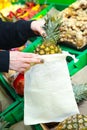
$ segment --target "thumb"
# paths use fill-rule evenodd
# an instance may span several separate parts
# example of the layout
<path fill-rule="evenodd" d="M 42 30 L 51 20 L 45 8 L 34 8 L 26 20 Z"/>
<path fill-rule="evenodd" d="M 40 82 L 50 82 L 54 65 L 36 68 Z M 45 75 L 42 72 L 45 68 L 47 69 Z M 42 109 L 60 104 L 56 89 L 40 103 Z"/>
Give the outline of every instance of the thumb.
<path fill-rule="evenodd" d="M 42 27 L 38 27 L 38 31 L 34 31 L 34 33 L 38 35 L 38 34 L 42 36 L 42 37 L 46 37 L 47 35 L 45 31 Z"/>
<path fill-rule="evenodd" d="M 46 37 L 47 35 L 45 31 L 41 26 L 39 29 L 39 32 L 42 37 Z"/>

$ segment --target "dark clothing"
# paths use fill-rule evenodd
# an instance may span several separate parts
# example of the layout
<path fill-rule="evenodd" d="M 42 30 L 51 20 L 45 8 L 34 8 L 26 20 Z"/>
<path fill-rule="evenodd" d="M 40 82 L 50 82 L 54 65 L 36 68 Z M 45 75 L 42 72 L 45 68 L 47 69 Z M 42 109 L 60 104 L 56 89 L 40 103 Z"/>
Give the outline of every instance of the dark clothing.
<path fill-rule="evenodd" d="M 8 50 L 12 48 L 19 47 L 25 44 L 25 43 L 28 39 L 30 37 L 35 36 L 35 35 L 31 29 L 30 30 L 30 25 L 32 21 L 28 21 L 20 20 L 14 23 L 12 22 L 3 22 L 0 18 L 0 49 L 6 50 L 7 51 L 2 51 L 0 50 L 0 72 L 8 72 L 9 68 L 9 52 Z"/>

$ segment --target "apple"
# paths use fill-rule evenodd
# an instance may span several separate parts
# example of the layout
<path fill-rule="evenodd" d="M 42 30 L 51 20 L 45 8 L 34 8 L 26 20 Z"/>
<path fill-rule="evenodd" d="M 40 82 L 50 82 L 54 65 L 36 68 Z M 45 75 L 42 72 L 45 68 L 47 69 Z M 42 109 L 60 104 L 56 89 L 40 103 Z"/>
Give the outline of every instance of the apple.
<path fill-rule="evenodd" d="M 13 82 L 13 88 L 15 89 L 16 93 L 20 95 L 21 96 L 25 95 L 24 94 L 24 75 L 25 74 L 22 73 L 18 74 L 18 75 L 14 81 Z"/>

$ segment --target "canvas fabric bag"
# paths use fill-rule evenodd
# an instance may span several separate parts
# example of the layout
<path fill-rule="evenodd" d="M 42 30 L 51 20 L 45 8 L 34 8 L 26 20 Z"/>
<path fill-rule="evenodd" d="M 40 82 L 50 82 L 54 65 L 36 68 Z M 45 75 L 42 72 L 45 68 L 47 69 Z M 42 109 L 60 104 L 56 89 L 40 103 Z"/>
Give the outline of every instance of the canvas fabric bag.
<path fill-rule="evenodd" d="M 66 52 L 61 53 L 63 54 L 60 54 L 44 55 L 40 57 L 45 60 L 43 64 L 37 64 L 31 67 L 32 68 L 25 73 L 25 78 L 24 97 L 24 121 L 25 125 L 32 125 L 42 123 L 56 122 L 60 122 L 64 120 L 66 118 L 72 115 L 79 113 L 78 107 L 76 102 L 75 99 L 72 87 L 68 69 L 66 60 L 66 56 L 67 56 L 70 54 Z"/>

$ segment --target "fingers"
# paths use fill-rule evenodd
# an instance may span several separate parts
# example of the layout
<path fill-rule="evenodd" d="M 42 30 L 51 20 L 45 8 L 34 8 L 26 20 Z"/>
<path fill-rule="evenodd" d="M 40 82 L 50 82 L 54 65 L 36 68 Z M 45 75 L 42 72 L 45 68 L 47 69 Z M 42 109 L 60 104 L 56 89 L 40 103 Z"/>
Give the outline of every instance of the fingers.
<path fill-rule="evenodd" d="M 31 28 L 37 35 L 37 33 L 41 35 L 42 37 L 46 37 L 46 33 L 44 29 L 43 30 L 44 23 L 45 25 L 45 20 L 43 19 L 39 19 L 41 20 L 33 21 L 31 24 Z"/>
<path fill-rule="evenodd" d="M 47 35 L 45 31 L 42 27 L 39 27 L 38 29 L 40 34 L 42 37 L 46 37 Z"/>
<path fill-rule="evenodd" d="M 39 58 L 39 55 L 38 54 L 30 53 L 25 52 L 27 53 L 21 52 L 21 54 L 19 55 L 21 55 L 25 58 Z"/>
<path fill-rule="evenodd" d="M 27 64 L 25 65 L 16 71 L 22 73 L 23 73 L 28 70 L 30 69 L 31 65 L 29 64 Z"/>
<path fill-rule="evenodd" d="M 42 60 L 38 54 L 28 53 L 21 52 L 15 51 L 11 51 L 10 54 L 10 60 L 9 65 L 10 63 L 9 68 L 9 69 L 14 70 L 18 72 L 25 72 L 27 68 L 28 70 L 31 66 L 32 65 L 39 63 L 43 63 Z"/>
<path fill-rule="evenodd" d="M 44 39 L 47 35 L 45 32 L 42 32 L 41 35 Z"/>
<path fill-rule="evenodd" d="M 20 58 L 20 61 L 23 63 L 30 63 L 28 64 L 33 63 L 40 63 L 41 59 L 36 57 L 37 58 L 33 57 L 29 58 L 30 57 L 22 57 L 24 58 Z"/>

